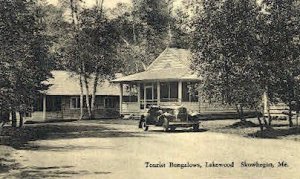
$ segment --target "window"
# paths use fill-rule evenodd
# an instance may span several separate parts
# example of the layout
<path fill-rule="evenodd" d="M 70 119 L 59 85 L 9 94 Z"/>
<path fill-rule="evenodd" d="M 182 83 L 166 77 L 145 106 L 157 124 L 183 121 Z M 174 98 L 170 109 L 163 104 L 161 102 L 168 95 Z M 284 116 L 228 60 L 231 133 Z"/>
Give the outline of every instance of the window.
<path fill-rule="evenodd" d="M 196 88 L 196 83 L 190 82 L 183 82 L 182 87 L 182 101 L 187 102 L 198 102 L 198 92 Z"/>
<path fill-rule="evenodd" d="M 95 103 L 95 107 L 96 109 L 100 109 L 104 107 L 104 97 L 102 96 L 96 96 Z"/>
<path fill-rule="evenodd" d="M 71 97 L 70 102 L 70 108 L 73 109 L 79 109 L 80 107 L 80 97 Z"/>
<path fill-rule="evenodd" d="M 49 112 L 57 111 L 61 111 L 61 102 L 62 104 L 61 98 L 63 97 L 59 96 L 47 96 L 46 99 L 46 111 L 51 111 Z"/>
<path fill-rule="evenodd" d="M 138 101 L 137 97 L 138 99 L 138 94 L 137 85 L 135 84 L 130 84 L 128 85 L 124 84 L 124 89 L 125 87 L 126 93 L 129 95 L 124 95 L 123 98 L 123 102 L 136 102 Z"/>
<path fill-rule="evenodd" d="M 178 99 L 178 83 L 176 82 L 164 82 L 160 83 L 160 93 L 161 101 L 164 102 L 173 101 L 177 101 Z"/>
<path fill-rule="evenodd" d="M 107 108 L 114 108 L 115 107 L 114 104 L 114 100 L 111 98 L 104 98 L 104 107 Z"/>

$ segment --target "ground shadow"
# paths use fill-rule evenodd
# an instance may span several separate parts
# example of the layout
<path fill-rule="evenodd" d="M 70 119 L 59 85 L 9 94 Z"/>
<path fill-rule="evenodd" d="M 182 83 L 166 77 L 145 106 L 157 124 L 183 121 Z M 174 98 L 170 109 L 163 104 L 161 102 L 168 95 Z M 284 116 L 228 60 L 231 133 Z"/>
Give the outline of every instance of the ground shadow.
<path fill-rule="evenodd" d="M 19 164 L 14 161 L 16 160 L 12 160 L 5 158 L 0 157 L 0 175 L 1 173 L 5 173 L 9 172 L 9 170 L 16 168 L 20 167 L 19 166 Z"/>
<path fill-rule="evenodd" d="M 36 147 L 28 145 L 29 141 L 41 140 L 54 139 L 60 139 L 83 138 L 96 138 L 119 137 L 142 137 L 141 135 L 137 135 L 139 132 L 134 132 L 122 131 L 98 125 L 94 125 L 75 123 L 69 122 L 71 123 L 62 123 L 64 124 L 58 123 L 45 124 L 33 125 L 27 125 L 22 128 L 17 128 L 5 127 L 2 131 L 0 137 L 0 144 L 7 145 L 17 149 L 33 149 Z"/>
<path fill-rule="evenodd" d="M 239 128 L 246 128 L 259 127 L 259 125 L 252 122 L 253 121 L 248 121 L 247 120 L 243 121 L 238 121 L 230 125 L 223 127 L 226 128 L 234 128 L 232 129 Z"/>
<path fill-rule="evenodd" d="M 156 129 L 154 130 L 150 130 L 147 132 L 156 133 L 192 133 L 205 132 L 209 130 L 207 129 L 200 129 L 196 131 L 195 131 L 191 129 L 177 129 L 173 131 L 168 131 L 166 132 L 162 129 Z"/>
<path fill-rule="evenodd" d="M 11 174 L 7 177 L 22 178 L 67 178 L 74 177 L 74 175 L 85 175 L 89 174 L 98 175 L 104 175 L 112 173 L 110 172 L 102 172 L 104 171 L 91 172 L 84 170 L 79 170 L 75 171 L 71 168 L 73 168 L 73 166 L 53 166 L 49 167 L 31 167 L 21 168 L 20 167 L 19 172 Z"/>
<path fill-rule="evenodd" d="M 272 124 L 272 127 L 288 127 L 290 125 L 288 124 Z"/>
<path fill-rule="evenodd" d="M 272 128 L 261 131 L 258 131 L 254 133 L 250 134 L 247 135 L 251 137 L 262 138 L 270 138 L 275 139 L 281 137 L 292 135 L 300 135 L 300 128 L 296 127 L 292 128 L 278 129 L 274 129 Z"/>

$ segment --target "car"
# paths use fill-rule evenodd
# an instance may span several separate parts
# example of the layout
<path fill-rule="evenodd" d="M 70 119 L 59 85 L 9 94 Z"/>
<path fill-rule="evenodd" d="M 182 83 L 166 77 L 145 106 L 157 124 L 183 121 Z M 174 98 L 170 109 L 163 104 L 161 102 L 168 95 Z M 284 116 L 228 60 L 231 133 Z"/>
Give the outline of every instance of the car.
<path fill-rule="evenodd" d="M 151 125 L 154 126 L 159 126 L 163 127 L 164 131 L 173 131 L 178 127 L 192 127 L 194 131 L 198 131 L 200 122 L 199 121 L 196 113 L 190 114 L 188 114 L 188 109 L 182 106 L 151 106 L 147 111 L 145 114 L 141 115 L 139 123 L 139 128 L 141 128 L 145 131 L 147 131 Z"/>

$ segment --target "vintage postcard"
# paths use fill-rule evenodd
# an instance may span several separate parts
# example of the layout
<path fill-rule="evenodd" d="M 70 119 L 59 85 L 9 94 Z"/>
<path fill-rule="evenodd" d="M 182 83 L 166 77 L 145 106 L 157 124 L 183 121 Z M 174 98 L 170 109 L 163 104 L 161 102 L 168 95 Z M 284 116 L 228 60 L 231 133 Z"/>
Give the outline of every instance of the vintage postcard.
<path fill-rule="evenodd" d="M 256 0 L 37 0 L 0 0 L 0 178 L 59 178 L 164 179 L 168 178 L 231 179 L 300 179 L 300 131 L 299 122 L 300 98 L 300 1 Z"/>

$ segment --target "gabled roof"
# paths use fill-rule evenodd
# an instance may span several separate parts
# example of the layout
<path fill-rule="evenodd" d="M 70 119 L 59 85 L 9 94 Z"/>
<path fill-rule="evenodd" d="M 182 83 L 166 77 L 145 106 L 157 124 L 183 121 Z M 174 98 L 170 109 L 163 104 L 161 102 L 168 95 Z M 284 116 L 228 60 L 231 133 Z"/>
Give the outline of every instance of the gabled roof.
<path fill-rule="evenodd" d="M 165 80 L 199 80 L 199 77 L 190 69 L 191 59 L 191 54 L 189 50 L 183 49 L 171 48 L 167 48 L 154 60 L 146 70 L 146 71 L 119 78 L 116 79 L 112 81 L 115 82 L 121 82 L 142 81 Z"/>
<path fill-rule="evenodd" d="M 150 70 L 156 70 L 168 68 L 187 68 L 189 69 L 191 54 L 189 50 L 184 49 L 170 48 L 166 48 L 150 65 L 147 69 L 147 71 Z"/>
<path fill-rule="evenodd" d="M 53 78 L 48 79 L 45 83 L 51 85 L 47 91 L 44 92 L 48 95 L 80 95 L 80 93 L 79 76 L 66 71 L 52 71 Z M 120 94 L 120 90 L 118 85 L 112 84 L 107 81 L 107 80 L 98 85 L 96 95 L 106 95 L 119 96 Z M 92 92 L 92 79 L 89 80 L 90 87 L 89 91 Z M 85 95 L 86 91 L 85 88 L 83 88 Z"/>

